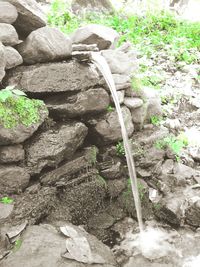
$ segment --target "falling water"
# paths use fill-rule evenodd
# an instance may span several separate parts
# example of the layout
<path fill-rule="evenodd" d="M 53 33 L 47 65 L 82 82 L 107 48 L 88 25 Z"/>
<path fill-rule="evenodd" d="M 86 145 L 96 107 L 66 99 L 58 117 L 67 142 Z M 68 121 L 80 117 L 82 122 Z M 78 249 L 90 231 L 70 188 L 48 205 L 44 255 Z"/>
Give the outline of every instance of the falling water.
<path fill-rule="evenodd" d="M 136 209 L 140 232 L 144 231 L 143 230 L 143 226 L 141 209 L 141 205 L 139 197 L 138 189 L 137 184 L 137 180 L 134 161 L 132 155 L 130 146 L 128 136 L 123 117 L 115 85 L 110 69 L 106 61 L 102 55 L 98 52 L 92 52 L 91 55 L 91 59 L 92 61 L 97 67 L 102 74 L 108 85 L 115 104 L 116 110 L 118 115 L 119 121 L 121 127 L 121 131 L 124 145 L 126 158 L 130 177 L 131 181 L 131 185 Z"/>

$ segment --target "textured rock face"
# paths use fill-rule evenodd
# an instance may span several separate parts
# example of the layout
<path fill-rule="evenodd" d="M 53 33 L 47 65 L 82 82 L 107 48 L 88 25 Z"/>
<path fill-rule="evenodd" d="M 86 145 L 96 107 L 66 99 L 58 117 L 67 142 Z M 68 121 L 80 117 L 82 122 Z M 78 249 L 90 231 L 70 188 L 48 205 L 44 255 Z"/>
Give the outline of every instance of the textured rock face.
<path fill-rule="evenodd" d="M 4 2 L 8 2 L 16 7 L 16 8 L 18 12 L 18 17 L 14 24 L 16 28 L 19 33 L 26 36 L 32 32 L 33 31 L 46 25 L 45 18 L 44 14 L 35 0 L 1 0 Z"/>
<path fill-rule="evenodd" d="M 4 127 L 0 125 L 0 145 L 4 145 L 17 144 L 24 142 L 26 139 L 30 138 L 33 134 L 44 121 L 48 114 L 47 110 L 45 109 L 46 110 L 42 110 L 40 114 L 40 119 L 38 123 L 32 124 L 32 125 L 28 127 L 24 125 L 20 124 L 13 128 L 4 128 Z"/>
<path fill-rule="evenodd" d="M 5 54 L 4 47 L 0 41 L 0 83 L 1 81 L 5 75 L 5 73 L 6 59 Z"/>
<path fill-rule="evenodd" d="M 30 146 L 27 151 L 27 164 L 31 173 L 39 173 L 45 167 L 56 167 L 63 159 L 72 157 L 74 153 L 77 149 L 83 142 L 87 134 L 87 127 L 82 123 L 75 123 L 71 124 L 67 124 L 62 126 L 56 130 L 50 130 L 41 134 L 35 138 Z"/>
<path fill-rule="evenodd" d="M 10 69 L 22 64 L 23 62 L 23 60 L 21 56 L 14 48 L 7 46 L 5 48 L 6 64 L 6 69 Z"/>
<path fill-rule="evenodd" d="M 53 28 L 45 27 L 40 28 L 34 31 L 29 35 L 25 41 L 18 46 L 18 50 L 22 56 L 25 63 L 29 64 L 33 64 L 41 62 L 48 62 L 52 61 L 65 59 L 69 57 L 71 55 L 72 49 L 72 44 L 70 39 L 65 35 L 57 29 Z"/>
<path fill-rule="evenodd" d="M 9 3 L 5 2 L 0 2 L 0 23 L 6 23 L 11 24 L 16 21 L 18 15 L 17 11 L 15 7 Z"/>
<path fill-rule="evenodd" d="M 17 87 L 20 88 L 26 92 L 35 93 L 47 93 L 51 92 L 54 93 L 76 91 L 83 91 L 97 85 L 100 81 L 99 80 L 99 75 L 96 70 L 93 66 L 89 66 L 85 64 L 81 64 L 75 61 L 71 61 L 64 63 L 59 63 L 43 64 L 31 66 L 21 66 L 8 72 L 6 84 L 16 84 Z"/>
<path fill-rule="evenodd" d="M 116 111 L 109 113 L 102 119 L 98 120 L 96 124 L 93 127 L 92 134 L 94 138 L 94 142 L 98 144 L 106 144 L 113 143 L 121 139 L 122 139 L 121 133 L 121 129 L 119 123 L 117 113 Z M 133 133 L 134 129 L 134 124 L 133 126 L 131 114 L 128 108 L 126 107 L 122 107 L 122 111 L 125 123 L 129 137 Z"/>
<path fill-rule="evenodd" d="M 18 44 L 19 42 L 18 35 L 15 29 L 12 25 L 4 23 L 0 23 L 0 42 L 1 42 L 5 45 L 14 46 Z"/>
<path fill-rule="evenodd" d="M 108 93 L 103 89 L 99 88 L 100 89 L 92 89 L 88 90 L 85 92 L 78 93 L 77 95 L 71 97 L 71 98 L 67 96 L 66 97 L 62 96 L 63 95 L 57 97 L 53 96 L 50 98 L 46 100 L 47 105 L 51 115 L 58 117 L 63 118 L 61 117 L 71 118 L 84 115 L 84 114 L 91 113 L 95 114 L 100 112 L 105 111 L 109 104 L 110 100 Z"/>
<path fill-rule="evenodd" d="M 29 182 L 30 176 L 23 168 L 15 166 L 10 166 L 6 167 L 2 166 L 0 168 L 0 182 L 1 186 L 0 189 L 0 193 L 15 193 L 22 190 L 26 188 Z"/>
<path fill-rule="evenodd" d="M 101 50 L 109 48 L 111 45 L 115 45 L 115 44 L 119 38 L 119 37 L 118 33 L 114 30 L 110 28 L 100 25 L 95 24 L 91 24 L 80 28 L 74 32 L 71 36 L 72 42 L 76 44 L 80 43 L 87 44 L 97 44 L 98 48 Z"/>
<path fill-rule="evenodd" d="M 24 156 L 25 156 L 24 150 L 22 146 L 23 145 L 16 145 L 14 146 L 4 146 L 0 147 L 0 162 L 3 163 L 9 163 L 16 162 L 24 160 Z"/>

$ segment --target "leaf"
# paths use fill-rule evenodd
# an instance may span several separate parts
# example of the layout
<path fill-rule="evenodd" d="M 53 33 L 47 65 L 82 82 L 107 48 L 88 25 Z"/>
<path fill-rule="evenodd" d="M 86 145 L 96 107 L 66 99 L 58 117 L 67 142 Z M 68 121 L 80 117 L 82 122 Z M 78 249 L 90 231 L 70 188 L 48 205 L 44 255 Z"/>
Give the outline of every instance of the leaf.
<path fill-rule="evenodd" d="M 27 96 L 24 92 L 18 89 L 13 89 L 12 91 L 15 95 L 22 96 Z"/>

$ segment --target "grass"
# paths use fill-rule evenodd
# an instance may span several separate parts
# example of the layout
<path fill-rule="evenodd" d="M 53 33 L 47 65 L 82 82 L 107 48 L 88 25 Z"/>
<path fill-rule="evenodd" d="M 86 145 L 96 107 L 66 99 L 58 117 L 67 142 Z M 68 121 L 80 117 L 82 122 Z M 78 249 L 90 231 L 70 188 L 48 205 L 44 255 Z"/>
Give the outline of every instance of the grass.
<path fill-rule="evenodd" d="M 115 12 L 114 14 L 86 13 L 82 16 L 76 16 L 72 13 L 68 4 L 60 0 L 55 0 L 52 4 L 50 12 L 48 16 L 48 21 L 51 26 L 55 26 L 61 29 L 64 33 L 69 34 L 76 30 L 78 27 L 86 25 L 90 23 L 96 23 L 111 27 L 120 33 L 119 45 L 126 41 L 130 41 L 134 44 L 141 54 L 149 57 L 157 51 L 163 49 L 166 55 L 174 59 L 174 61 L 184 61 L 188 64 L 198 62 L 197 51 L 200 50 L 200 22 L 188 22 L 177 18 L 173 15 L 162 12 L 146 13 L 146 15 L 141 16 L 133 14 L 131 15 L 124 14 L 123 12 Z"/>
<path fill-rule="evenodd" d="M 30 99 L 21 91 L 17 89 L 13 89 L 13 87 L 7 87 L 7 88 L 0 91 L 0 125 L 1 125 L 5 128 L 13 128 L 20 124 L 24 125 L 28 127 L 32 125 L 33 124 L 38 122 L 40 118 L 40 110 L 42 109 L 46 111 L 47 113 L 47 110 L 45 106 L 43 101 L 40 100 Z"/>
<path fill-rule="evenodd" d="M 7 197 L 2 197 L 0 200 L 1 203 L 5 204 L 9 204 L 13 203 L 14 200 L 12 198 L 5 196 Z"/>

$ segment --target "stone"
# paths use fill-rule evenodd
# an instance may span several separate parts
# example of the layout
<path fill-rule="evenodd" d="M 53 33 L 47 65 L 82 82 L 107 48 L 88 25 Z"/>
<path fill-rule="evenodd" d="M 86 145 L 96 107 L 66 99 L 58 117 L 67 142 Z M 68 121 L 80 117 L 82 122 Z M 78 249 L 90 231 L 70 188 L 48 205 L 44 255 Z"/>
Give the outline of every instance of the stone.
<path fill-rule="evenodd" d="M 0 41 L 0 83 L 5 75 L 5 72 L 6 60 L 4 47 Z"/>
<path fill-rule="evenodd" d="M 4 146 L 0 147 L 0 163 L 9 163 L 18 162 L 24 160 L 25 156 L 25 152 L 22 145 L 17 145 L 13 146 Z"/>
<path fill-rule="evenodd" d="M 143 105 L 143 100 L 139 98 L 137 98 L 125 97 L 124 102 L 124 103 L 128 108 L 132 110 L 140 107 Z"/>
<path fill-rule="evenodd" d="M 114 164 L 107 166 L 107 164 L 104 164 L 104 163 L 100 165 L 100 174 L 107 179 L 113 179 L 120 178 L 121 174 L 122 175 L 121 171 L 122 167 L 122 165 L 120 161 L 119 161 Z"/>
<path fill-rule="evenodd" d="M 0 212 L 1 210 L 0 215 L 0 220 L 4 219 L 8 217 L 9 217 L 13 210 L 14 206 L 15 205 L 10 204 L 6 204 L 0 203 Z"/>
<path fill-rule="evenodd" d="M 105 58 L 111 70 L 111 73 L 114 74 L 118 74 L 128 76 L 133 74 L 133 70 L 135 69 L 135 62 L 130 60 L 127 54 L 117 50 L 113 50 L 109 49 L 111 50 L 104 50 L 101 52 L 103 57 Z"/>
<path fill-rule="evenodd" d="M 186 222 L 190 225 L 197 227 L 199 227 L 200 225 L 200 199 L 196 200 L 198 201 L 194 201 L 194 203 L 190 204 L 188 208 L 187 208 L 185 213 L 186 217 Z"/>
<path fill-rule="evenodd" d="M 195 171 L 194 169 L 179 162 L 177 162 L 174 164 L 174 168 L 173 170 L 177 186 L 186 185 L 189 181 L 193 181 L 192 180 L 195 175 Z"/>
<path fill-rule="evenodd" d="M 60 31 L 55 28 L 46 27 L 42 27 L 30 33 L 23 43 L 22 43 L 16 47 L 23 58 L 25 63 L 30 64 L 40 63 L 44 62 L 57 61 L 69 58 L 71 56 L 72 48 L 72 43 L 70 39 Z"/>
<path fill-rule="evenodd" d="M 73 12 L 78 13 L 82 10 L 87 9 L 89 11 L 107 11 L 112 12 L 113 10 L 112 4 L 111 4 L 110 0 L 73 0 L 71 5 Z"/>
<path fill-rule="evenodd" d="M 126 88 L 130 86 L 131 85 L 130 81 L 131 83 L 131 80 L 129 76 L 128 75 L 118 74 L 113 74 L 112 76 L 114 80 L 116 87 L 117 90 L 121 90 Z"/>
<path fill-rule="evenodd" d="M 96 124 L 91 129 L 91 133 L 95 143 L 98 144 L 110 144 L 122 139 L 120 126 L 117 113 L 118 112 L 114 111 L 106 114 L 106 116 L 98 120 Z M 122 108 L 122 112 L 126 128 L 127 128 L 127 132 L 129 137 L 131 136 L 134 130 L 134 126 L 132 122 L 131 114 L 128 108 L 124 106 Z"/>
<path fill-rule="evenodd" d="M 133 121 L 136 126 L 137 131 L 138 130 L 141 130 L 143 127 L 145 121 L 147 110 L 147 106 L 145 102 L 143 105 L 143 106 L 136 108 L 132 110 L 131 109 L 132 119 Z"/>
<path fill-rule="evenodd" d="M 60 234 L 53 226 L 46 224 L 41 224 L 37 225 L 28 226 L 24 233 L 22 237 L 22 242 L 20 248 L 16 251 L 1 261 L 2 267 L 21 266 L 31 267 L 35 266 L 62 267 L 68 266 L 73 267 L 85 267 L 89 266 L 87 263 L 85 264 L 65 257 L 66 247 L 66 242 L 70 251 L 73 255 L 73 247 L 70 246 L 70 244 L 77 245 L 77 241 L 82 247 L 75 247 L 75 252 L 80 250 L 82 248 L 81 252 L 84 252 L 86 247 L 91 251 L 91 259 L 95 259 L 95 254 L 97 259 L 102 258 L 104 261 L 106 263 L 101 265 L 97 264 L 92 265 L 95 267 L 103 266 L 101 267 L 112 267 L 116 266 L 113 255 L 110 249 L 105 245 L 99 241 L 93 236 L 88 234 L 81 228 L 77 226 L 71 226 L 74 231 L 73 231 L 76 235 L 76 237 L 72 236 L 73 237 L 68 238 Z M 79 242 L 84 240 L 86 243 Z M 79 260 L 81 256 L 79 251 Z M 78 231 L 79 235 L 75 233 Z M 90 247 L 87 247 L 88 243 Z"/>
<path fill-rule="evenodd" d="M 23 62 L 23 60 L 21 56 L 17 51 L 17 50 L 12 47 L 6 46 L 4 50 L 5 50 L 6 62 L 6 69 L 10 69 L 22 64 Z"/>
<path fill-rule="evenodd" d="M 0 182 L 1 186 L 0 189 L 0 193 L 5 193 L 7 194 L 12 193 L 16 193 L 25 189 L 28 185 L 30 178 L 30 176 L 25 169 L 17 166 L 1 166 L 0 171 Z"/>
<path fill-rule="evenodd" d="M 100 78 L 98 73 L 94 67 L 84 64 L 82 64 L 74 60 L 68 62 L 58 63 L 43 64 L 30 66 L 20 66 L 12 70 L 8 71 L 7 79 L 4 80 L 7 85 L 11 85 L 15 84 L 19 88 L 26 92 L 35 93 L 56 93 L 78 91 L 83 91 L 92 87 L 99 85 Z"/>
<path fill-rule="evenodd" d="M 53 117 L 60 118 L 70 118 L 79 117 L 84 115 L 90 113 L 94 114 L 102 112 L 106 110 L 110 102 L 110 98 L 107 92 L 102 88 L 98 88 L 96 89 L 90 89 L 84 92 L 81 92 L 77 94 L 70 97 L 66 95 L 66 96 L 62 95 L 49 97 L 45 101 L 49 110 Z"/>
<path fill-rule="evenodd" d="M 145 150 L 144 158 L 142 158 L 142 161 L 140 165 L 141 167 L 146 166 L 144 167 L 149 167 L 156 164 L 159 161 L 163 161 L 163 160 L 165 156 L 165 151 L 161 149 L 157 149 L 156 147 L 150 147 L 150 148 Z"/>
<path fill-rule="evenodd" d="M 15 7 L 9 3 L 5 2 L 0 2 L 0 23 L 4 23 L 11 24 L 15 22 L 18 16 L 18 15 L 17 11 Z"/>
<path fill-rule="evenodd" d="M 23 36 L 27 36 L 29 34 L 33 31 L 46 25 L 46 19 L 44 13 L 35 0 L 25 0 L 27 1 L 21 0 L 1 0 L 4 2 L 8 2 L 14 6 L 16 7 L 18 14 L 17 20 L 15 21 L 14 25 L 17 30 L 18 33 Z"/>
<path fill-rule="evenodd" d="M 40 134 L 35 138 L 28 148 L 26 152 L 27 156 L 27 165 L 31 174 L 40 173 L 41 170 L 46 167 L 56 167 L 62 160 L 66 159 L 70 159 L 83 142 L 87 134 L 87 127 L 82 123 L 76 122 L 78 123 L 74 123 L 62 125 L 58 128 L 47 131 Z"/>
<path fill-rule="evenodd" d="M 17 45 L 20 42 L 18 38 L 18 35 L 15 29 L 12 25 L 4 23 L 0 23 L 0 43 L 1 41 L 4 45 L 13 46 Z"/>
<path fill-rule="evenodd" d="M 172 159 L 169 159 L 165 160 L 165 161 L 162 166 L 162 174 L 167 174 L 165 175 L 169 174 L 172 174 L 174 170 L 174 161 Z"/>
<path fill-rule="evenodd" d="M 88 226 L 91 229 L 107 229 L 111 227 L 112 227 L 112 226 L 115 222 L 114 218 L 108 213 L 106 212 L 101 212 L 103 213 L 96 214 L 89 219 Z"/>
<path fill-rule="evenodd" d="M 112 46 L 110 45 L 115 45 L 119 38 L 119 34 L 114 30 L 108 27 L 102 25 L 94 24 L 90 24 L 88 25 L 80 28 L 75 31 L 71 36 L 71 37 L 73 44 L 97 44 L 99 50 L 107 49 Z"/>
<path fill-rule="evenodd" d="M 45 107 L 40 110 L 40 117 L 38 122 L 33 124 L 29 126 L 28 127 L 22 124 L 18 124 L 18 125 L 12 128 L 4 128 L 1 124 L 0 127 L 0 145 L 5 145 L 18 144 L 23 142 L 32 136 L 34 132 L 36 132 L 39 127 L 44 121 L 48 116 L 48 112 Z"/>
<path fill-rule="evenodd" d="M 111 198 L 112 199 L 118 197 L 122 192 L 122 191 L 126 189 L 127 183 L 125 180 L 121 180 L 116 179 L 112 180 L 109 180 L 107 183 L 107 185 L 108 193 Z"/>
<path fill-rule="evenodd" d="M 91 51 L 95 52 L 99 51 L 99 50 L 96 44 L 86 45 L 88 44 L 73 44 L 72 47 L 72 51 Z"/>

